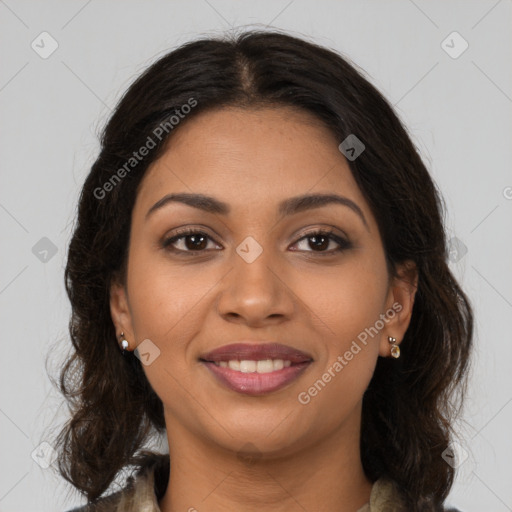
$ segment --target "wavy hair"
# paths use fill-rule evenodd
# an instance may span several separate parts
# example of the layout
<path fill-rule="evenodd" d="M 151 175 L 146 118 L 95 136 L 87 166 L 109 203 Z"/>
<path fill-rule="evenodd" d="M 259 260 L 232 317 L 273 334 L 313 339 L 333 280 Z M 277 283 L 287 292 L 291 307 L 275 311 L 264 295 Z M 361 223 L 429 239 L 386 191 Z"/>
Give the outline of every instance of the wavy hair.
<path fill-rule="evenodd" d="M 170 127 L 170 118 L 179 114 L 192 98 L 196 103 L 181 123 L 211 109 L 230 107 L 286 106 L 310 113 L 323 123 L 340 142 L 354 133 L 367 147 L 356 160 L 347 162 L 377 221 L 391 275 L 399 263 L 409 260 L 416 262 L 419 280 L 411 321 L 401 345 L 403 355 L 398 361 L 379 357 L 375 371 L 363 398 L 360 450 L 364 471 L 371 482 L 384 475 L 395 481 L 410 512 L 440 511 L 454 481 L 454 470 L 441 456 L 449 446 L 466 391 L 473 332 L 472 306 L 449 269 L 442 199 L 419 154 L 390 104 L 353 63 L 333 50 L 281 32 L 260 30 L 190 42 L 164 55 L 144 71 L 127 90 L 103 130 L 99 155 L 91 168 L 81 192 L 65 270 L 65 285 L 72 308 L 69 329 L 73 351 L 59 374 L 59 389 L 69 405 L 71 417 L 57 436 L 58 472 L 92 502 L 102 495 L 124 467 L 142 468 L 154 460 L 154 452 L 143 448 L 154 432 L 165 432 L 163 404 L 148 382 L 138 358 L 131 352 L 121 356 L 109 307 L 109 287 L 115 277 L 125 278 L 131 216 L 139 185 L 147 169 L 165 150 L 167 141 L 181 124 Z M 126 164 L 137 150 L 146 144 L 150 135 L 156 147 L 128 170 Z M 159 138 L 154 135 L 167 123 L 168 130 Z"/>

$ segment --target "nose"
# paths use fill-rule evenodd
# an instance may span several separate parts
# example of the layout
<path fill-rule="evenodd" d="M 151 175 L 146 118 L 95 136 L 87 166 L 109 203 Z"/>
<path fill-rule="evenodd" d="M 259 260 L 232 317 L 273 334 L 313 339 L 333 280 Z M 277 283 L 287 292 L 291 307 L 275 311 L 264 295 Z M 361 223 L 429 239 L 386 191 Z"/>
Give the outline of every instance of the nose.
<path fill-rule="evenodd" d="M 289 283 L 287 283 L 281 262 L 278 264 L 271 254 L 270 250 L 264 250 L 254 261 L 248 262 L 237 253 L 233 252 L 233 266 L 231 270 L 222 281 L 217 300 L 217 313 L 227 321 L 246 324 L 251 327 L 263 327 L 267 325 L 275 325 L 290 319 L 295 308 L 295 297 Z"/>

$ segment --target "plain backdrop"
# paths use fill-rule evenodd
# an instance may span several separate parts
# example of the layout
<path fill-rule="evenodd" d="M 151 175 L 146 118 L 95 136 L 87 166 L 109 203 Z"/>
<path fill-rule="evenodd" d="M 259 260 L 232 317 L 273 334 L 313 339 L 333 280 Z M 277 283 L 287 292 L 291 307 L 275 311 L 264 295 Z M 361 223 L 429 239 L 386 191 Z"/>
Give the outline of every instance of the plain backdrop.
<path fill-rule="evenodd" d="M 364 69 L 368 77 L 394 105 L 446 199 L 446 227 L 452 243 L 451 266 L 472 301 L 476 315 L 476 344 L 467 405 L 459 426 L 461 463 L 448 502 L 464 511 L 512 511 L 512 349 L 510 329 L 512 314 L 512 189 L 511 154 L 512 72 L 511 1 L 379 0 L 329 1 L 281 0 L 256 2 L 223 0 L 149 1 L 103 1 L 99 0 L 35 1 L 0 0 L 0 78 L 1 154 L 0 211 L 1 240 L 0 291 L 1 330 L 0 387 L 0 512 L 62 511 L 84 502 L 52 469 L 52 448 L 46 432 L 66 420 L 68 411 L 46 375 L 45 360 L 49 353 L 57 371 L 68 346 L 67 325 L 70 311 L 63 285 L 63 269 L 80 187 L 98 151 L 97 136 L 118 99 L 135 77 L 160 55 L 185 42 L 206 34 L 215 35 L 241 26 L 277 27 L 337 50 Z"/>

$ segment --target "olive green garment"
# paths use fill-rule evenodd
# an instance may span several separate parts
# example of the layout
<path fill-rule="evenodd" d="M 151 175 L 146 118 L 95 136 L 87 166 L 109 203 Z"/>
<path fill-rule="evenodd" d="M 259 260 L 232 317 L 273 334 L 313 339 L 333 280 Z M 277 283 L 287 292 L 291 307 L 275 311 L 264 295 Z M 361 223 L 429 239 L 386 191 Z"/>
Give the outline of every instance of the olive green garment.
<path fill-rule="evenodd" d="M 158 502 L 163 495 L 163 488 L 158 489 L 155 485 L 154 475 L 155 467 L 150 467 L 144 472 L 128 479 L 128 484 L 121 490 L 99 499 L 94 503 L 73 509 L 67 512 L 161 512 Z M 381 476 L 372 486 L 369 502 L 356 512 L 407 512 L 402 503 L 396 487 L 391 480 Z M 200 510 L 204 509 L 200 503 L 196 504 L 191 503 L 189 510 L 195 510 L 194 505 Z M 455 508 L 445 512 L 459 512 Z"/>

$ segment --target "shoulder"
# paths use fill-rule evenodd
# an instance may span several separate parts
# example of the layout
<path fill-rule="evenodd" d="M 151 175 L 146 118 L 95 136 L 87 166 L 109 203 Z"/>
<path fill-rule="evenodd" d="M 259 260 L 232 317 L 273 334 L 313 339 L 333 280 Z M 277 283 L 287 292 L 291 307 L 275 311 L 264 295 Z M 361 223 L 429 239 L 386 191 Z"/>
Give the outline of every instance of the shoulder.
<path fill-rule="evenodd" d="M 371 492 L 369 504 L 359 512 L 408 512 L 404 504 L 397 486 L 395 482 L 384 476 L 382 476 L 374 482 Z M 442 509 L 445 512 L 463 512 L 456 508 L 451 507 Z"/>
<path fill-rule="evenodd" d="M 157 503 L 153 498 L 154 496 L 153 489 L 148 487 L 146 477 L 137 477 L 133 485 L 129 485 L 121 490 L 107 496 L 101 497 L 94 501 L 73 509 L 67 512 L 160 512 Z"/>
<path fill-rule="evenodd" d="M 406 512 L 406 510 L 397 486 L 392 480 L 385 476 L 381 476 L 378 480 L 375 481 L 372 487 L 368 511 L 371 512 Z"/>
<path fill-rule="evenodd" d="M 130 492 L 129 487 L 124 489 L 116 492 L 107 496 L 98 499 L 94 502 L 68 510 L 67 512 L 108 512 L 117 510 L 121 501 L 126 499 L 126 497 Z"/>
<path fill-rule="evenodd" d="M 160 454 L 148 460 L 148 464 L 144 467 L 134 476 L 130 476 L 127 480 L 126 486 L 122 489 L 114 493 L 104 497 L 100 497 L 95 501 L 79 507 L 72 509 L 66 512 L 160 512 L 158 502 L 163 495 L 168 482 L 169 468 L 169 456 Z"/>

